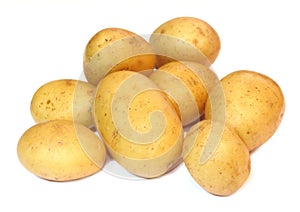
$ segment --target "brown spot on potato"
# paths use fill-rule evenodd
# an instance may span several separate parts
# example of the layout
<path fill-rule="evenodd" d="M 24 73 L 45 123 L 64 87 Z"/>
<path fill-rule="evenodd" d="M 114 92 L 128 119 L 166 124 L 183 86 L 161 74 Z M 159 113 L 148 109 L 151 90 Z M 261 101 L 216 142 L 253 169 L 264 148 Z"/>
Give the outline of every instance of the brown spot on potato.
<path fill-rule="evenodd" d="M 193 39 L 193 41 L 192 41 L 194 45 L 198 45 L 198 39 Z"/>
<path fill-rule="evenodd" d="M 196 27 L 197 32 L 201 35 L 204 36 L 206 36 L 206 34 L 203 30 L 202 28 L 198 27 Z"/>

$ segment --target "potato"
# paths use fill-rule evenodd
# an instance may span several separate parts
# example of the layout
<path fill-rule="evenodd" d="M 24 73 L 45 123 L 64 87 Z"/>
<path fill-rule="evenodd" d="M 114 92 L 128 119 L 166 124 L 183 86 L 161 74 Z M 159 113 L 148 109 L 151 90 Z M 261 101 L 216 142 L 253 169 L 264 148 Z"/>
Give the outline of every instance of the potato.
<path fill-rule="evenodd" d="M 247 180 L 250 174 L 251 167 L 250 154 L 246 146 L 236 133 L 221 122 L 213 122 L 210 120 L 203 120 L 191 127 L 184 140 L 184 148 L 183 152 L 184 156 L 184 163 L 192 177 L 203 189 L 212 194 L 222 196 L 227 196 L 236 192 Z"/>
<path fill-rule="evenodd" d="M 252 151 L 263 144 L 274 134 L 281 122 L 285 109 L 284 97 L 280 87 L 276 82 L 269 77 L 257 72 L 246 70 L 241 70 L 230 73 L 220 80 L 223 88 L 226 104 L 222 105 L 225 107 L 226 121 L 235 130 L 245 143 L 250 151 Z M 206 105 L 205 114 L 206 119 L 211 119 L 211 104 L 209 100 Z"/>
<path fill-rule="evenodd" d="M 124 29 L 118 28 L 105 28 L 96 33 L 89 41 L 85 47 L 84 56 L 84 73 L 87 80 L 89 82 L 92 84 L 97 85 L 102 78 L 109 73 L 121 70 L 142 71 L 150 69 L 151 71 L 155 66 L 155 56 L 151 46 L 145 39 L 138 35 L 130 31 Z"/>
<path fill-rule="evenodd" d="M 200 19 L 193 17 L 179 17 L 172 19 L 165 22 L 155 29 L 153 33 L 151 34 L 149 42 L 152 47 L 157 55 L 157 67 L 174 60 L 188 60 L 198 62 L 203 64 L 209 67 L 215 61 L 219 53 L 221 44 L 220 43 L 220 39 L 216 31 L 206 22 Z"/>
<path fill-rule="evenodd" d="M 96 87 L 84 81 L 69 79 L 62 79 L 58 80 L 54 80 L 46 83 L 36 90 L 32 98 L 30 108 L 32 116 L 36 123 L 39 123 L 51 120 L 69 120 L 77 122 L 84 125 L 88 127 L 92 127 L 94 125 L 92 116 L 91 109 L 92 104 Z"/>
<path fill-rule="evenodd" d="M 178 109 L 180 114 L 183 126 L 185 126 L 199 119 L 204 112 L 204 109 L 208 94 L 208 90 L 212 88 L 216 82 L 219 82 L 218 78 L 215 73 L 208 68 L 203 65 L 199 63 L 188 61 L 172 61 L 158 68 L 157 71 L 153 72 L 149 77 L 158 87 L 167 93 L 169 97 Z"/>
<path fill-rule="evenodd" d="M 35 175 L 48 180 L 57 181 L 69 181 L 89 176 L 101 170 L 105 162 L 106 152 L 104 145 L 98 136 L 88 128 L 80 124 L 65 120 L 54 120 L 37 124 L 25 131 L 19 140 L 17 148 L 18 157 L 23 166 Z"/>
<path fill-rule="evenodd" d="M 174 107 L 164 92 L 158 89 L 156 85 L 147 77 L 137 72 L 127 71 L 120 71 L 109 74 L 98 84 L 96 94 L 94 105 L 94 115 L 96 128 L 103 139 L 112 157 L 129 172 L 138 176 L 146 178 L 151 178 L 158 177 L 166 173 L 177 165 L 181 158 L 183 138 L 183 130 L 181 121 Z"/>

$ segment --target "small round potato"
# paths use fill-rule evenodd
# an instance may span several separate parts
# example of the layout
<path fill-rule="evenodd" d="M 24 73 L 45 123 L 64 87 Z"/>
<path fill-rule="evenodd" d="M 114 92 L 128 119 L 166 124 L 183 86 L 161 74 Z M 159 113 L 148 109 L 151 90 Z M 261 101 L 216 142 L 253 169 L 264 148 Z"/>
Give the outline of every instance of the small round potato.
<path fill-rule="evenodd" d="M 96 87 L 89 83 L 84 81 L 69 79 L 63 79 L 51 81 L 41 86 L 33 95 L 30 108 L 32 116 L 36 123 L 39 123 L 51 120 L 69 120 L 77 122 L 84 125 L 88 127 L 92 127 L 94 125 L 92 116 L 91 109 L 92 104 Z"/>
<path fill-rule="evenodd" d="M 215 195 L 224 196 L 230 195 L 237 191 L 247 180 L 251 169 L 250 154 L 246 146 L 236 133 L 221 122 L 213 122 L 209 120 L 203 120 L 191 127 L 184 140 L 184 148 L 183 152 L 184 156 L 184 163 L 194 180 L 206 191 Z"/>
<path fill-rule="evenodd" d="M 89 41 L 86 46 L 84 54 L 84 73 L 87 80 L 89 82 L 92 84 L 97 85 L 102 78 L 109 73 L 122 70 L 141 71 L 154 69 L 155 65 L 155 56 L 151 46 L 145 39 L 138 35 L 130 31 L 124 29 L 118 28 L 105 28 L 96 33 Z"/>
<path fill-rule="evenodd" d="M 161 89 L 166 92 L 179 109 L 183 126 L 185 126 L 199 119 L 204 112 L 205 105 L 207 98 L 208 94 L 208 90 L 212 88 L 216 82 L 219 82 L 218 78 L 214 72 L 205 66 L 199 63 L 187 61 L 172 61 L 160 67 L 148 77 Z"/>
<path fill-rule="evenodd" d="M 174 60 L 188 60 L 198 62 L 203 64 L 209 67 L 215 61 L 219 53 L 221 44 L 220 45 L 220 40 L 218 35 L 214 28 L 204 21 L 200 19 L 193 17 L 177 17 L 166 22 L 162 24 L 151 34 L 149 42 L 152 47 L 157 55 L 157 67 Z"/>
<path fill-rule="evenodd" d="M 254 150 L 263 144 L 274 134 L 281 122 L 285 109 L 285 103 L 283 94 L 278 84 L 269 77 L 257 72 L 246 70 L 239 70 L 231 73 L 221 79 L 221 84 L 223 88 L 225 98 L 226 106 L 225 110 L 226 122 L 235 130 L 245 143 L 250 151 Z M 211 119 L 211 104 L 209 98 L 205 110 L 205 119 Z"/>
<path fill-rule="evenodd" d="M 80 124 L 65 120 L 55 120 L 37 124 L 25 131 L 19 140 L 17 148 L 18 157 L 22 165 L 32 173 L 44 179 L 55 181 L 69 181 L 89 176 L 101 170 L 105 162 L 106 152 L 104 145 L 98 136 L 88 128 Z"/>
<path fill-rule="evenodd" d="M 107 75 L 98 85 L 94 105 L 94 115 L 96 128 L 103 139 L 112 157 L 129 172 L 138 176 L 146 178 L 152 178 L 161 176 L 176 166 L 181 159 L 183 136 L 183 130 L 181 121 L 173 105 L 165 93 L 159 89 L 149 78 L 139 73 L 130 71 L 119 71 Z"/>

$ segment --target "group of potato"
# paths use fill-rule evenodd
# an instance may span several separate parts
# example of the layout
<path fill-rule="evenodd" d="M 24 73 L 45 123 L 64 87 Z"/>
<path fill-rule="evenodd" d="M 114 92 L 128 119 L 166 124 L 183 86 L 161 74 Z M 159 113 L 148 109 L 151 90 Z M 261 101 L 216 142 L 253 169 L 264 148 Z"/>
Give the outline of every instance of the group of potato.
<path fill-rule="evenodd" d="M 250 153 L 268 140 L 274 133 L 280 124 L 285 108 L 284 98 L 280 87 L 269 77 L 255 71 L 241 70 L 230 73 L 220 80 L 215 72 L 211 70 L 211 66 L 217 57 L 220 50 L 220 40 L 218 34 L 208 23 L 193 17 L 178 17 L 163 23 L 150 36 L 149 41 L 133 32 L 119 28 L 105 28 L 96 33 L 87 43 L 84 53 L 84 73 L 86 80 L 60 79 L 43 84 L 34 94 L 31 103 L 31 113 L 37 124 L 28 129 L 20 138 L 17 149 L 19 159 L 25 168 L 42 178 L 55 181 L 67 181 L 82 178 L 100 171 L 104 167 L 107 152 L 121 165 L 132 174 L 145 178 L 154 178 L 164 175 L 183 161 L 190 174 L 200 186 L 210 193 L 222 196 L 230 195 L 239 189 L 247 179 L 250 173 Z"/>

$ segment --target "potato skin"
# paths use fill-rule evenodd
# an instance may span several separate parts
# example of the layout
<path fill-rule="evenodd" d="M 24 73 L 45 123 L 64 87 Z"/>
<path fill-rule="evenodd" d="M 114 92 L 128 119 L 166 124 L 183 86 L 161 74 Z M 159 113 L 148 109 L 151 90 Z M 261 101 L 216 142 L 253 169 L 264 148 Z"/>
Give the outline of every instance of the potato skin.
<path fill-rule="evenodd" d="M 155 66 L 155 56 L 152 48 L 146 40 L 133 32 L 120 28 L 105 28 L 96 33 L 89 41 L 85 47 L 83 63 L 85 78 L 86 76 L 87 81 L 96 86 L 102 78 L 109 73 L 122 70 L 129 70 L 137 72 L 147 70 L 152 70 Z"/>
<path fill-rule="evenodd" d="M 37 124 L 25 131 L 19 140 L 17 147 L 17 151 L 18 157 L 22 165 L 28 170 L 34 174 L 42 178 L 53 181 L 68 181 L 78 179 L 89 176 L 101 170 L 105 162 L 106 152 L 104 145 L 98 136 L 93 133 L 90 129 L 80 124 L 65 120 L 55 120 Z"/>
<path fill-rule="evenodd" d="M 216 59 L 219 53 L 221 47 L 221 43 L 218 34 L 213 27 L 206 22 L 200 19 L 193 17 L 176 17 L 178 18 L 171 19 L 165 22 L 155 29 L 150 38 L 149 42 L 157 55 L 157 67 L 158 67 L 173 60 L 189 60 L 197 62 L 210 66 Z"/>
<path fill-rule="evenodd" d="M 205 104 L 207 100 L 208 95 L 208 91 L 212 88 L 218 79 L 218 78 L 214 72 L 205 66 L 199 63 L 188 61 L 174 61 L 167 63 L 160 67 L 148 77 L 157 84 L 157 86 L 167 93 L 178 109 L 180 114 L 183 126 L 187 126 L 201 117 L 204 112 Z"/>
<path fill-rule="evenodd" d="M 212 194 L 222 196 L 227 196 L 236 192 L 247 180 L 250 174 L 251 167 L 250 154 L 246 146 L 235 132 L 220 122 L 212 122 L 209 120 L 203 120 L 191 127 L 184 140 L 184 163 L 193 178 L 203 189 Z M 209 157 L 202 159 L 203 155 L 207 152 L 213 153 Z M 213 126 L 220 129 L 222 131 L 213 130 Z M 211 146 L 207 142 L 217 142 Z M 209 145 L 208 149 L 204 148 Z"/>
<path fill-rule="evenodd" d="M 68 120 L 77 122 L 84 125 L 88 127 L 92 127 L 94 125 L 92 116 L 91 109 L 92 104 L 96 87 L 89 83 L 84 81 L 69 79 L 60 79 L 58 80 L 54 80 L 46 83 L 37 89 L 32 98 L 30 108 L 32 116 L 36 123 L 39 123 L 51 120 Z"/>
<path fill-rule="evenodd" d="M 121 71 L 109 74 L 98 84 L 94 105 L 94 115 L 96 128 L 103 139 L 109 152 L 116 161 L 131 173 L 144 178 L 152 178 L 161 176 L 170 170 L 181 158 L 183 138 L 183 128 L 179 117 L 175 109 L 164 92 L 158 89 L 156 85 L 151 80 L 145 76 L 136 72 L 126 71 Z"/>
<path fill-rule="evenodd" d="M 245 143 L 250 151 L 252 151 L 262 145 L 275 133 L 281 122 L 285 109 L 285 105 L 284 96 L 278 84 L 274 80 L 267 76 L 257 72 L 246 70 L 241 70 L 230 73 L 220 80 L 224 91 L 226 106 L 225 110 L 226 118 L 226 122 L 235 130 Z M 206 119 L 211 119 L 211 106 L 209 100 L 206 105 L 205 114 Z"/>

